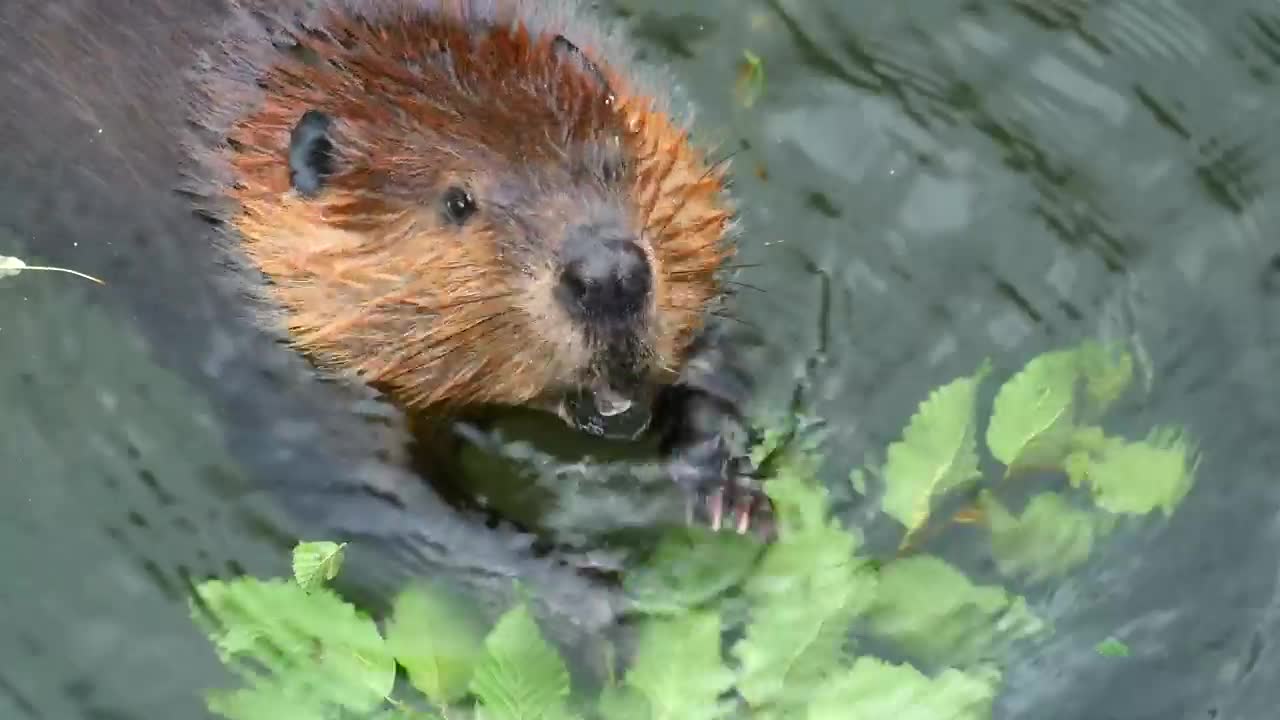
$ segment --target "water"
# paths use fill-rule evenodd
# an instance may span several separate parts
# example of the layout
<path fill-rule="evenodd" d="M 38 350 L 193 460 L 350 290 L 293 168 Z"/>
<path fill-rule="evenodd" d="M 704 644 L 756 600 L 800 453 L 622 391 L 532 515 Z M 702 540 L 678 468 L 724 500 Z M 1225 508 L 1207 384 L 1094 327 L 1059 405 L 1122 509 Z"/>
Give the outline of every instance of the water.
<path fill-rule="evenodd" d="M 1276 704 L 1280 615 L 1275 432 L 1280 428 L 1280 394 L 1272 389 L 1280 359 L 1280 177 L 1274 128 L 1280 119 L 1280 6 L 1260 0 L 1209 6 L 1185 0 L 966 2 L 706 2 L 698 5 L 620 0 L 609 8 L 627 18 L 651 57 L 670 60 L 699 106 L 703 128 L 731 151 L 746 229 L 742 280 L 764 291 L 741 293 L 739 316 L 767 331 L 762 405 L 783 403 L 808 365 L 810 398 L 833 432 L 826 477 L 850 523 L 870 522 L 846 489 L 846 471 L 892 442 L 928 391 L 990 359 L 1002 377 L 1041 352 L 1093 336 L 1125 341 L 1139 356 L 1148 388 L 1113 420 L 1132 436 L 1159 422 L 1187 426 L 1203 452 L 1199 483 L 1175 516 L 1105 543 L 1085 569 L 1030 600 L 1058 631 L 1012 667 L 996 714 L 1002 718 L 1269 718 Z M 0 166 L 0 251 L 112 277 L 108 292 L 66 276 L 24 274 L 0 286 L 0 477 L 0 718 L 201 718 L 198 691 L 223 680 L 214 657 L 186 617 L 185 585 L 208 575 L 283 572 L 287 536 L 260 514 L 282 495 L 305 509 L 304 529 L 343 528 L 369 540 L 349 563 L 360 585 L 383 587 L 424 568 L 462 578 L 491 608 L 503 605 L 509 575 L 542 578 L 557 633 L 567 643 L 610 621 L 611 596 L 526 556 L 508 528 L 485 533 L 420 492 L 395 511 L 336 476 L 387 488 L 397 477 L 353 448 L 384 447 L 393 430 L 374 417 L 360 436 L 337 435 L 341 411 L 366 407 L 359 395 L 313 382 L 266 342 L 249 339 L 189 278 L 198 276 L 200 252 L 156 239 L 174 218 L 131 202 L 153 177 L 102 143 L 165 122 L 171 109 L 67 103 L 68 117 L 30 119 L 12 110 L 0 111 L 0 137 L 82 137 L 82 143 L 5 149 Z M 148 69 L 146 51 L 109 69 L 85 62 L 50 80 L 15 59 L 63 54 L 73 41 L 55 31 L 86 8 L 68 1 L 36 11 L 19 4 L 0 12 L 3 97 L 72 97 L 76 83 L 125 84 Z M 650 505 L 601 497 L 544 520 L 563 531 L 585 516 L 641 523 Z M 736 103 L 733 85 L 745 49 L 763 59 L 765 92 L 750 109 Z M 24 178 L 63 175 L 80 193 L 36 195 Z M 1114 634 L 1133 650 L 1123 663 L 1098 656 L 1095 643 Z M 932 550 L 959 559 L 974 551 L 958 542 Z M 60 217 L 43 234 L 31 235 L 32 218 Z M 109 168 L 98 180 L 76 173 L 78 163 Z M 188 302 L 164 304 L 177 288 Z"/>

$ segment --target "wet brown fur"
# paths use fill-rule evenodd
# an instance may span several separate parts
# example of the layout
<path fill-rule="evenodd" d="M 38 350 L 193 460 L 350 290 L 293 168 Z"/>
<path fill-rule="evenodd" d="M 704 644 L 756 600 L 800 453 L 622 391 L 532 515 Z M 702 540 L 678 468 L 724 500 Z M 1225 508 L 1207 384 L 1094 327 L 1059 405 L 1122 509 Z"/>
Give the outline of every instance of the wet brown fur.
<path fill-rule="evenodd" d="M 655 379 L 670 379 L 720 291 L 719 272 L 731 253 L 732 212 L 724 193 L 723 168 L 714 168 L 658 101 L 637 89 L 627 75 L 610 66 L 600 47 L 571 38 L 604 76 L 607 86 L 581 64 L 567 63 L 553 51 L 551 35 L 534 31 L 520 19 L 518 3 L 496 3 L 501 22 L 483 37 L 459 18 L 466 3 L 452 2 L 426 13 L 371 25 L 339 9 L 328 12 L 324 33 L 298 34 L 302 53 L 283 53 L 260 82 L 264 101 L 232 122 L 222 159 L 231 169 L 230 195 L 239 206 L 230 217 L 244 254 L 270 281 L 265 295 L 280 308 L 291 340 L 323 367 L 354 373 L 414 408 L 485 403 L 525 405 L 572 381 L 590 354 L 549 296 L 547 268 L 516 272 L 495 257 L 499 247 L 484 222 L 443 231 L 434 220 L 434 198 L 422 196 L 423 178 L 462 178 L 481 183 L 496 171 L 493 163 L 521 157 L 532 166 L 548 167 L 547 182 L 559 182 L 566 146 L 616 137 L 626 158 L 623 194 L 655 273 L 647 346 Z M 290 130 L 307 109 L 319 109 L 337 118 L 341 164 L 318 198 L 304 199 L 291 190 L 287 158 Z M 570 210 L 552 205 L 523 220 L 554 229 Z M 426 147 L 407 141 L 407 131 L 427 127 L 446 140 Z M 448 50 L 452 66 L 432 58 L 441 49 Z"/>

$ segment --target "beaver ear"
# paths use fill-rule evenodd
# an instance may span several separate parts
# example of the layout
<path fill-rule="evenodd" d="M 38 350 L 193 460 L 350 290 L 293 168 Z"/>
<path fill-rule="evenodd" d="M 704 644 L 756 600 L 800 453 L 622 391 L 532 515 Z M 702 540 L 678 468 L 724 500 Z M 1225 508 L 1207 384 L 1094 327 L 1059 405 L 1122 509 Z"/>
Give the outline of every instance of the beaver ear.
<path fill-rule="evenodd" d="M 611 98 L 614 94 L 605 76 L 598 66 L 589 59 L 577 46 L 562 35 L 557 34 L 552 42 L 552 51 L 562 59 L 572 59 L 579 63 L 595 80 L 604 94 Z"/>
<path fill-rule="evenodd" d="M 313 197 L 323 188 L 326 178 L 334 172 L 334 146 L 330 135 L 332 120 L 328 114 L 315 110 L 307 110 L 291 131 L 288 159 L 291 185 L 303 197 Z"/>

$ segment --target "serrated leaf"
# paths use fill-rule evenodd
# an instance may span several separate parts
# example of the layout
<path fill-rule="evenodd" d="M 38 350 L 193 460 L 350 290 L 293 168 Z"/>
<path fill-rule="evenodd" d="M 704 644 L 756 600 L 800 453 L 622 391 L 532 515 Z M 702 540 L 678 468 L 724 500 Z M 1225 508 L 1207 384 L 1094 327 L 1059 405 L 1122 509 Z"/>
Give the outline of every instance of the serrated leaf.
<path fill-rule="evenodd" d="M 721 622 L 718 613 L 699 611 L 672 618 L 655 618 L 646 620 L 641 630 L 637 653 L 625 678 L 625 684 L 642 694 L 650 706 L 652 720 L 714 720 L 728 716 L 729 707 L 719 698 L 733 685 L 733 673 L 725 666 L 721 654 Z"/>
<path fill-rule="evenodd" d="M 1046 629 L 1044 622 L 1034 615 L 1021 597 L 1012 597 L 1000 586 L 976 586 L 960 571 L 939 558 L 927 555 L 917 555 L 888 563 L 881 569 L 876 600 L 866 616 L 872 633 L 893 643 L 913 657 L 933 663 L 957 665 L 996 656 L 1012 641 L 1037 635 Z"/>
<path fill-rule="evenodd" d="M 764 489 L 772 504 L 779 537 L 800 535 L 827 527 L 829 522 L 828 490 L 817 482 L 816 466 L 792 456 L 787 462 L 779 464 L 776 475 L 764 483 Z"/>
<path fill-rule="evenodd" d="M 644 695 L 632 688 L 625 687 L 607 686 L 601 693 L 597 705 L 602 720 L 650 720 L 652 712 Z"/>
<path fill-rule="evenodd" d="M 1035 358 L 1003 385 L 995 397 L 992 416 L 987 432 L 987 444 L 993 456 L 1009 468 L 1057 464 L 1067 455 L 1075 418 L 1075 395 L 1078 375 L 1076 351 L 1062 350 L 1043 354 Z"/>
<path fill-rule="evenodd" d="M 1013 516 L 993 495 L 984 492 L 980 502 L 988 517 L 994 557 L 1002 573 L 1012 577 L 1023 577 L 1034 583 L 1065 574 L 1078 567 L 1088 559 L 1100 524 L 1094 514 L 1072 506 L 1058 493 L 1044 493 L 1034 496 L 1020 516 Z"/>
<path fill-rule="evenodd" d="M 338 576 L 344 557 L 345 543 L 341 544 L 330 542 L 307 542 L 299 544 L 293 549 L 292 566 L 295 582 L 305 591 L 310 592 Z"/>
<path fill-rule="evenodd" d="M 759 56 L 748 50 L 743 51 L 744 59 L 740 66 L 737 80 L 735 84 L 735 94 L 743 107 L 750 108 L 764 91 L 764 71 L 763 64 Z"/>
<path fill-rule="evenodd" d="M 1081 479 L 1091 487 L 1095 501 L 1099 507 L 1116 514 L 1144 515 L 1160 507 L 1168 517 L 1192 487 L 1198 462 L 1198 452 L 1181 431 L 1171 428 L 1157 428 L 1142 442 L 1113 441 L 1101 452 L 1089 458 Z"/>
<path fill-rule="evenodd" d="M 282 580 L 260 581 L 249 577 L 228 582 L 210 581 L 197 587 L 197 595 L 214 619 L 210 623 L 193 607 L 193 614 L 203 622 L 225 665 L 261 688 L 270 687 L 293 696 L 305 696 L 322 706 L 340 707 L 361 714 L 380 706 L 394 684 L 395 664 L 374 622 L 325 587 L 309 593 L 294 583 Z"/>
<path fill-rule="evenodd" d="M 808 709 L 808 720 L 978 720 L 987 720 L 991 717 L 1000 677 L 993 672 L 967 673 L 948 668 L 934 678 L 927 677 L 910 665 L 897 665 L 863 656 L 849 670 L 834 678 L 816 694 Z"/>
<path fill-rule="evenodd" d="M 800 700 L 842 660 L 850 628 L 856 616 L 869 606 L 874 596 L 875 577 L 865 561 L 854 556 L 861 537 L 831 518 L 827 491 L 817 479 L 818 458 L 812 444 L 793 448 L 776 465 L 776 474 L 764 484 L 777 520 L 778 538 L 768 549 L 744 588 L 751 610 L 745 636 L 732 648 L 741 665 L 738 690 L 758 711 L 765 705 L 780 713 L 779 705 Z"/>
<path fill-rule="evenodd" d="M 700 526 L 673 529 L 666 534 L 653 554 L 642 565 L 626 574 L 624 587 L 636 610 L 645 614 L 675 614 L 698 607 L 736 585 L 750 572 L 761 549 L 761 543 L 753 536 L 719 532 Z"/>
<path fill-rule="evenodd" d="M 985 362 L 975 375 L 958 379 L 934 391 L 911 418 L 902 439 L 889 447 L 883 475 L 886 487 L 882 503 L 883 510 L 907 528 L 908 536 L 926 523 L 935 499 L 978 478 L 975 407 L 978 386 L 990 369 Z"/>
<path fill-rule="evenodd" d="M 1084 379 L 1085 393 L 1083 414 L 1092 419 L 1097 419 L 1107 412 L 1114 403 L 1127 390 L 1133 379 L 1134 366 L 1132 356 L 1121 348 L 1088 340 L 1077 349 L 1077 360 L 1080 373 Z"/>
<path fill-rule="evenodd" d="M 323 704 L 318 704 L 306 697 L 297 697 L 270 685 L 261 687 L 240 689 L 232 691 L 214 691 L 207 694 L 207 707 L 211 713 L 233 720 L 328 720 L 332 717 Z"/>
<path fill-rule="evenodd" d="M 1087 481 L 1089 469 L 1092 462 L 1091 455 L 1088 451 L 1073 451 L 1067 455 L 1063 462 L 1063 469 L 1067 476 L 1070 486 L 1074 488 L 1082 488 Z"/>
<path fill-rule="evenodd" d="M 467 694 L 474 669 L 484 649 L 484 632 L 468 611 L 439 590 L 422 585 L 416 585 L 397 595 L 386 629 L 388 649 L 406 670 L 413 685 L 435 704 L 442 706 L 457 701 Z"/>
<path fill-rule="evenodd" d="M 744 590 L 751 607 L 751 617 L 744 636 L 732 647 L 739 664 L 738 691 L 751 706 L 783 709 L 801 704 L 832 671 L 842 666 L 854 619 L 869 608 L 875 597 L 876 575 L 855 553 L 859 539 L 833 523 L 829 527 L 779 539 L 769 550 Z"/>
<path fill-rule="evenodd" d="M 484 640 L 485 654 L 476 667 L 469 686 L 478 701 L 477 716 L 491 720 L 559 720 L 568 716 L 566 704 L 570 691 L 570 678 L 566 667 L 558 652 L 544 638 L 527 605 L 522 603 L 506 612 Z"/>

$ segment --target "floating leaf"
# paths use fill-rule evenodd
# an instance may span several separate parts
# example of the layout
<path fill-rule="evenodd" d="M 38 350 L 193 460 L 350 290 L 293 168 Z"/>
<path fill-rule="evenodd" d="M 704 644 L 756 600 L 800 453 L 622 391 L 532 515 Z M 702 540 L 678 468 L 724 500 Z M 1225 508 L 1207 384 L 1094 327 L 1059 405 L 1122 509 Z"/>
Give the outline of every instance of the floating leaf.
<path fill-rule="evenodd" d="M 248 577 L 229 582 L 209 581 L 197 587 L 197 595 L 212 618 L 193 612 L 205 626 L 226 665 L 256 683 L 255 693 L 275 691 L 291 696 L 306 696 L 318 706 L 336 706 L 361 714 L 380 706 L 393 687 L 396 665 L 373 621 L 324 587 L 307 594 L 300 586 L 283 580 L 259 581 Z M 254 695 L 255 706 L 265 700 Z"/>
<path fill-rule="evenodd" d="M 751 607 L 751 618 L 744 637 L 732 648 L 741 665 L 738 691 L 755 707 L 789 705 L 807 697 L 821 680 L 844 659 L 845 646 L 854 618 L 868 608 L 874 596 L 875 575 L 865 562 L 854 557 L 860 539 L 831 518 L 826 489 L 817 482 L 815 457 L 800 451 L 778 464 L 778 474 L 765 485 L 780 519 L 778 540 L 767 549 L 758 569 L 753 573 L 744 590 Z"/>
<path fill-rule="evenodd" d="M 1077 375 L 1077 360 L 1075 351 L 1065 350 L 1046 353 L 1035 358 L 1001 387 L 994 400 L 992 417 L 987 430 L 987 443 L 994 457 L 1010 468 L 1043 465 L 1057 465 L 1068 452 L 1074 420 L 1074 404 Z"/>
<path fill-rule="evenodd" d="M 830 526 L 828 491 L 816 481 L 816 468 L 798 460 L 798 455 L 791 455 L 787 462 L 780 463 L 775 476 L 765 483 L 764 488 L 772 503 L 780 537 L 800 536 L 813 531 L 819 531 Z"/>
<path fill-rule="evenodd" d="M 752 706 L 780 708 L 801 705 L 833 670 L 843 666 L 852 623 L 870 607 L 875 596 L 876 576 L 871 567 L 854 557 L 858 539 L 833 522 L 829 527 L 779 539 L 766 553 L 763 561 L 744 589 L 751 606 L 751 618 L 743 638 L 732 647 L 740 665 L 739 692 Z"/>
<path fill-rule="evenodd" d="M 912 417 L 900 441 L 890 445 L 883 474 L 886 488 L 882 503 L 885 512 L 903 524 L 908 529 L 908 536 L 927 522 L 933 499 L 979 477 L 976 438 L 975 404 L 978 385 L 990 370 L 985 362 L 975 375 L 956 380 L 934 391 Z"/>
<path fill-rule="evenodd" d="M 1001 571 L 1010 576 L 1023 576 L 1033 583 L 1070 572 L 1088 559 L 1100 523 L 1094 514 L 1071 506 L 1060 494 L 1042 493 L 1033 497 L 1020 516 L 1014 517 L 991 493 L 983 493 L 981 502 L 988 516 L 995 560 Z"/>
<path fill-rule="evenodd" d="M 627 687 L 606 686 L 601 694 L 597 704 L 602 720 L 650 720 L 652 711 L 645 696 L 635 689 Z"/>
<path fill-rule="evenodd" d="M 1132 356 L 1117 346 L 1104 345 L 1095 341 L 1087 341 L 1077 349 L 1077 359 L 1079 370 L 1084 379 L 1085 395 L 1083 414 L 1092 419 L 1097 419 L 1107 412 L 1115 401 L 1127 390 L 1133 379 L 1134 366 Z"/>
<path fill-rule="evenodd" d="M 330 542 L 309 542 L 297 544 L 293 550 L 292 566 L 295 582 L 305 591 L 309 592 L 338 576 L 344 557 L 345 543 L 341 544 Z"/>
<path fill-rule="evenodd" d="M 8 256 L 0 256 L 0 278 L 15 276 L 25 271 L 44 271 L 68 273 L 89 280 L 98 284 L 105 284 L 102 280 L 78 271 L 64 268 L 49 266 L 36 266 L 28 265 L 20 258 Z"/>
<path fill-rule="evenodd" d="M 439 590 L 422 585 L 417 585 L 399 593 L 385 631 L 388 647 L 396 659 L 406 670 L 413 685 L 437 705 L 445 705 L 458 700 L 467 694 L 475 665 L 483 652 L 484 632 L 468 611 Z"/>
<path fill-rule="evenodd" d="M 881 570 L 876 600 L 867 617 L 874 633 L 895 643 L 916 658 L 946 664 L 959 664 L 992 656 L 1013 640 L 1033 636 L 1046 629 L 1045 624 L 1028 609 L 1023 598 L 1010 596 L 1004 589 L 994 586 L 975 586 L 963 573 L 939 558 L 927 555 L 918 555 L 888 563 Z"/>
<path fill-rule="evenodd" d="M 559 720 L 568 716 L 566 705 L 570 690 L 570 678 L 564 663 L 557 651 L 547 643 L 526 604 L 522 603 L 506 612 L 484 640 L 485 653 L 471 679 L 470 688 L 479 701 L 478 716 L 489 720 Z"/>
<path fill-rule="evenodd" d="M 1169 428 L 1157 428 L 1142 442 L 1111 441 L 1101 453 L 1089 458 L 1080 480 L 1089 484 L 1099 507 L 1117 514 L 1144 515 L 1160 507 L 1169 516 L 1191 488 L 1198 463 L 1198 455 L 1194 447 L 1179 430 Z"/>
<path fill-rule="evenodd" d="M 625 681 L 627 685 L 642 694 L 649 704 L 652 720 L 711 720 L 727 717 L 729 708 L 720 698 L 733 685 L 734 675 L 724 664 L 721 654 L 721 621 L 718 613 L 699 611 L 672 618 L 655 618 L 646 621 L 640 632 L 639 647 Z"/>
<path fill-rule="evenodd" d="M 1074 488 L 1082 488 L 1087 481 L 1090 466 L 1092 462 L 1091 455 L 1088 451 L 1074 451 L 1067 455 L 1063 462 L 1063 469 L 1067 476 L 1070 485 Z"/>
<path fill-rule="evenodd" d="M 815 696 L 808 709 L 808 720 L 979 720 L 990 720 L 999 684 L 999 675 L 993 671 L 969 673 L 947 668 L 933 679 L 908 664 L 896 665 L 873 658 L 861 656 L 851 668 L 828 682 Z"/>
<path fill-rule="evenodd" d="M 210 692 L 207 699 L 207 705 L 211 713 L 233 720 L 328 720 L 332 716 L 323 703 L 318 703 L 310 698 L 283 692 L 278 688 L 268 685 L 262 687 Z"/>
<path fill-rule="evenodd" d="M 736 585 L 750 572 L 761 550 L 761 543 L 754 536 L 714 531 L 701 525 L 672 530 L 667 533 L 652 556 L 641 566 L 629 572 L 624 581 L 624 586 L 637 611 L 647 614 L 670 614 L 683 612 L 703 604 Z"/>
<path fill-rule="evenodd" d="M 1096 646 L 1097 653 L 1105 657 L 1121 658 L 1129 656 L 1130 651 L 1127 645 L 1115 638 L 1108 638 Z"/>
<path fill-rule="evenodd" d="M 1073 431 L 1070 443 L 1073 452 L 1082 451 L 1088 453 L 1104 452 L 1112 441 L 1099 426 L 1083 426 L 1077 428 Z"/>
<path fill-rule="evenodd" d="M 749 50 L 743 50 L 744 60 L 740 67 L 735 89 L 739 101 L 743 107 L 750 108 L 763 93 L 765 80 L 763 64 L 761 58 Z"/>

